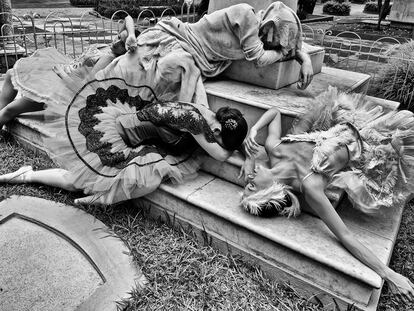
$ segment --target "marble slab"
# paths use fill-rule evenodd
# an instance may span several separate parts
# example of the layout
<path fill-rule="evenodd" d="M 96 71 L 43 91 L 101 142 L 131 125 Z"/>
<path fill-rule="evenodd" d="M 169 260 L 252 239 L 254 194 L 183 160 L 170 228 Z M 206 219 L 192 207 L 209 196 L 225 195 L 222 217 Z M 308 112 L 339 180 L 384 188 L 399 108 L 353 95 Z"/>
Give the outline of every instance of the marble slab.
<path fill-rule="evenodd" d="M 356 302 L 361 309 L 373 311 L 378 300 L 377 289 L 382 286 L 382 280 L 378 275 L 347 252 L 321 220 L 305 213 L 294 219 L 287 219 L 282 217 L 260 218 L 248 214 L 238 205 L 241 187 L 216 178 L 203 186 L 195 185 L 188 196 L 189 189 L 186 190 L 186 201 L 177 200 L 179 189 L 177 185 L 163 184 L 160 189 L 145 198 L 158 206 L 160 212 L 164 210 L 183 223 L 198 227 L 201 231 L 224 243 L 224 250 L 230 246 L 244 253 L 244 256 L 255 258 L 261 266 L 269 265 L 274 268 L 268 271 L 279 280 L 288 280 L 302 289 L 334 296 L 349 302 Z M 371 223 L 370 218 L 363 219 L 354 209 L 342 208 L 338 212 L 359 240 L 377 254 L 382 262 L 388 263 L 391 255 L 394 242 L 390 237 L 395 236 L 401 215 L 399 211 L 395 212 L 393 217 L 389 218 L 391 211 L 377 215 Z M 206 173 L 200 173 L 203 179 L 206 180 Z"/>
<path fill-rule="evenodd" d="M 17 310 L 50 311 L 57 310 L 72 311 L 91 296 L 93 292 L 103 284 L 103 280 L 82 254 L 68 242 L 55 234 L 23 219 L 13 218 L 0 226 L 0 286 L 2 290 L 0 294 L 0 310 Z"/>
<path fill-rule="evenodd" d="M 300 77 L 300 64 L 294 59 L 289 59 L 274 63 L 264 67 L 258 67 L 252 62 L 242 60 L 234 61 L 227 70 L 223 73 L 225 77 L 230 79 L 277 90 L 285 86 L 289 85 L 298 81 Z M 317 74 L 321 72 L 325 51 L 322 47 L 311 46 L 305 43 L 303 43 L 305 51 L 309 54 L 312 64 L 314 74 Z"/>
<path fill-rule="evenodd" d="M 406 23 L 411 24 L 414 28 L 414 3 L 413 1 L 401 0 L 394 0 L 392 5 L 390 14 L 387 18 L 388 20 L 397 22 L 402 23 Z"/>
<path fill-rule="evenodd" d="M 214 12 L 214 11 L 222 9 L 229 6 L 242 3 L 246 3 L 250 5 L 256 9 L 254 10 L 261 10 L 266 8 L 272 3 L 276 1 L 274 0 L 210 0 L 209 4 L 208 13 Z M 297 0 L 281 0 L 281 3 L 282 2 L 294 10 L 295 13 L 297 10 Z"/>
<path fill-rule="evenodd" d="M 321 73 L 315 75 L 311 84 L 306 90 L 300 90 L 294 85 L 290 85 L 277 90 L 267 88 L 236 81 L 226 80 L 216 80 L 206 81 L 205 84 L 209 104 L 211 109 L 215 111 L 224 106 L 229 106 L 239 109 L 244 115 L 250 128 L 257 121 L 264 112 L 270 108 L 275 107 L 281 111 L 282 115 L 282 134 L 285 134 L 290 127 L 294 119 L 308 111 L 312 104 L 314 97 L 327 90 L 329 85 L 336 87 L 340 90 L 350 92 L 366 87 L 370 79 L 369 75 L 341 70 L 327 67 L 322 67 Z M 258 133 L 257 141 L 263 145 L 267 135 L 266 129 L 264 129 Z"/>
<path fill-rule="evenodd" d="M 217 179 L 208 184 L 188 197 L 187 201 L 203 208 L 219 216 L 275 242 L 313 259 L 335 269 L 360 280 L 374 287 L 381 287 L 381 280 L 379 276 L 369 268 L 364 265 L 346 251 L 320 219 L 305 214 L 295 219 L 287 219 L 282 217 L 268 218 L 261 218 L 250 215 L 242 210 L 238 203 L 240 199 L 240 188 L 236 186 L 230 185 L 225 181 Z M 369 243 L 368 247 L 372 247 L 375 254 L 385 254 L 384 249 L 389 251 L 391 242 L 379 236 L 365 234 L 365 239 L 374 239 L 375 243 Z M 379 255 L 381 260 L 386 261 L 385 255 Z M 213 197 L 209 194 L 214 193 Z"/>
<path fill-rule="evenodd" d="M 127 247 L 103 223 L 81 210 L 73 207 L 33 197 L 13 196 L 0 203 L 0 243 L 2 251 L 0 258 L 6 258 L 1 261 L 0 285 L 3 290 L 0 294 L 0 310 L 26 310 L 25 306 L 30 305 L 30 310 L 90 310 L 111 311 L 116 309 L 116 301 L 127 297 L 133 288 L 142 288 L 147 282 L 145 277 L 133 263 Z M 9 280 L 10 275 L 15 275 L 22 274 L 20 279 Z M 5 306 L 13 306 L 10 308 L 2 308 Z M 16 262 L 10 262 L 14 257 Z"/>
<path fill-rule="evenodd" d="M 369 81 L 370 75 L 353 72 L 327 67 L 322 67 L 321 73 L 314 76 L 312 82 L 306 90 L 299 90 L 294 84 L 277 90 L 270 89 L 239 82 L 226 80 L 206 81 L 205 85 L 207 93 L 210 97 L 218 97 L 264 109 L 275 107 L 286 115 L 295 117 L 308 111 L 310 103 L 314 97 L 327 90 L 329 85 L 337 88 L 343 91 L 351 92 Z M 213 106 L 213 110 L 218 108 Z"/>

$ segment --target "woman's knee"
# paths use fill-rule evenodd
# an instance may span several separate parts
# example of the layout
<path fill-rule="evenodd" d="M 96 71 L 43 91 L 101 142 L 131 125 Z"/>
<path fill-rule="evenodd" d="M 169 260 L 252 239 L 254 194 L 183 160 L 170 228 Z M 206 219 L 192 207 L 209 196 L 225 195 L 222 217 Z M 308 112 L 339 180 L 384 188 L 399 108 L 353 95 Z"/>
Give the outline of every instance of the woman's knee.
<path fill-rule="evenodd" d="M 13 117 L 18 115 L 22 113 L 29 112 L 39 111 L 44 109 L 44 105 L 43 103 L 39 103 L 25 97 L 23 97 L 14 101 L 5 107 L 1 110 L 2 112 L 5 116 Z"/>
<path fill-rule="evenodd" d="M 12 70 L 14 69 L 8 69 L 5 76 L 5 80 L 7 81 L 11 81 Z"/>

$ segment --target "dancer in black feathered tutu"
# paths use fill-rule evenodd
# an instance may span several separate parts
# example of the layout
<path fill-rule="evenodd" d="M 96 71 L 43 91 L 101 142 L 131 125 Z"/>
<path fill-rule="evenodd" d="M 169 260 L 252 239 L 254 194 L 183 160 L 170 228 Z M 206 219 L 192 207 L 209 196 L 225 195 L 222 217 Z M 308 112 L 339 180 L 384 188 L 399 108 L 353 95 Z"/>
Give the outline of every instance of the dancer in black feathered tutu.
<path fill-rule="evenodd" d="M 78 200 L 79 203 L 90 203 L 109 204 L 143 196 L 155 190 L 163 180 L 168 179 L 178 182 L 195 175 L 199 165 L 195 151 L 200 147 L 213 157 L 222 161 L 229 157 L 233 151 L 240 147 L 247 133 L 247 123 L 239 110 L 223 107 L 215 113 L 204 106 L 190 103 L 149 101 L 143 100 L 139 95 L 145 87 L 128 86 L 123 79 L 113 78 L 92 81 L 83 86 L 69 105 L 65 117 L 44 123 L 45 128 L 52 132 L 57 132 L 56 136 L 46 139 L 44 144 L 52 158 L 58 163 L 61 168 L 34 172 L 31 167 L 24 167 L 13 173 L 1 176 L 0 181 L 14 183 L 35 182 L 63 188 L 69 190 L 82 190 L 90 196 Z"/>

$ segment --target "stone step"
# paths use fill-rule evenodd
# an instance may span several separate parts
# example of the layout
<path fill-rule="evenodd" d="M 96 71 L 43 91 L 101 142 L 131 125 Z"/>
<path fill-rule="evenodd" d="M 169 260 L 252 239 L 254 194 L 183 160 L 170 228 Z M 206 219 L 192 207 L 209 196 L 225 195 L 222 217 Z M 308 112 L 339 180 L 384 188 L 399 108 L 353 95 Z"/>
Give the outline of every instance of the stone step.
<path fill-rule="evenodd" d="M 282 130 L 284 135 L 290 127 L 294 119 L 308 111 L 312 104 L 314 98 L 327 89 L 329 85 L 336 87 L 341 90 L 347 92 L 365 92 L 368 86 L 370 75 L 327 67 L 322 67 L 321 73 L 315 75 L 309 87 L 305 90 L 299 90 L 295 84 L 276 90 L 270 89 L 241 82 L 226 80 L 211 80 L 205 82 L 210 108 L 214 111 L 224 106 L 229 106 L 240 109 L 246 118 L 249 127 L 253 125 L 267 109 L 274 107 L 278 108 L 282 114 Z M 371 100 L 389 109 L 396 109 L 399 104 L 398 102 L 379 99 L 372 97 L 367 97 Z M 258 141 L 263 144 L 266 133 L 263 130 L 258 136 Z"/>
<path fill-rule="evenodd" d="M 164 184 L 156 191 L 143 199 L 149 203 L 148 210 L 150 215 L 156 219 L 160 218 L 180 228 L 190 226 L 195 234 L 203 241 L 225 252 L 230 251 L 234 254 L 240 254 L 255 264 L 259 264 L 270 277 L 288 282 L 300 293 L 308 297 L 316 295 L 324 303 L 326 310 L 336 309 L 332 297 L 344 311 L 347 305 L 354 304 L 359 308 L 365 310 L 375 310 L 377 304 L 382 282 L 379 276 L 348 253 L 327 228 L 320 219 L 304 213 L 297 218 L 288 220 L 282 217 L 268 218 L 259 218 L 248 214 L 238 205 L 241 188 L 238 186 L 206 173 L 200 173 L 197 179 L 182 185 Z M 340 216 L 361 241 L 371 249 L 385 263 L 389 262 L 401 218 L 402 209 L 386 210 L 381 214 L 373 217 L 364 215 L 347 205 L 341 205 L 338 209 Z"/>

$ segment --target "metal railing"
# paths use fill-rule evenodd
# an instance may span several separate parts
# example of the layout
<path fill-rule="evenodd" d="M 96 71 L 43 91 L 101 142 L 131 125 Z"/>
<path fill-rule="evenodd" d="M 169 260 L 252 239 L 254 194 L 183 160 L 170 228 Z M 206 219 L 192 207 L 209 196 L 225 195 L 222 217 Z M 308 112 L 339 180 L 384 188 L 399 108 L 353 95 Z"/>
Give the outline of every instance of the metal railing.
<path fill-rule="evenodd" d="M 331 30 L 314 29 L 308 24 L 303 24 L 303 40 L 309 44 L 323 46 L 325 50 L 324 65 L 345 70 L 367 74 L 371 76 L 366 94 L 402 102 L 402 107 L 409 108 L 414 105 L 414 42 L 407 39 L 398 39 L 391 37 L 382 37 L 374 41 L 362 39 L 356 32 L 344 31 L 334 35 Z"/>
<path fill-rule="evenodd" d="M 395 100 L 402 102 L 409 106 L 413 103 L 414 93 L 414 43 L 412 43 L 413 53 L 407 54 L 404 48 L 408 40 L 402 42 L 392 37 L 384 37 L 375 41 L 363 40 L 357 33 L 346 31 L 335 35 L 329 30 L 316 29 L 304 23 L 303 28 L 303 40 L 308 43 L 325 47 L 324 65 L 341 69 L 368 74 L 371 76 L 368 94 Z M 11 13 L 12 25 L 4 24 L 0 30 L 0 71 L 4 73 L 12 66 L 18 58 L 31 55 L 35 50 L 46 47 L 54 47 L 63 53 L 75 58 L 83 53 L 86 48 L 93 44 L 108 44 L 116 37 L 122 22 L 121 16 L 128 13 L 119 9 L 109 18 L 102 17 L 94 11 L 84 13 L 78 17 L 70 17 L 60 13 L 51 13 L 42 19 L 36 14 L 19 17 Z M 172 8 L 167 8 L 158 17 L 149 9 L 142 10 L 135 20 L 136 27 L 141 31 L 154 25 L 160 20 L 169 16 L 175 16 L 184 21 L 193 22 L 197 19 L 194 5 L 191 0 L 184 2 L 178 15 Z"/>
<path fill-rule="evenodd" d="M 0 30 L 0 72 L 3 73 L 13 66 L 13 65 L 18 58 L 29 56 L 37 49 L 48 47 L 54 47 L 65 54 L 75 58 L 84 52 L 87 47 L 93 44 L 109 44 L 117 35 L 123 20 L 119 18 L 128 14 L 126 11 L 118 10 L 109 18 L 103 17 L 94 11 L 87 11 L 78 17 L 71 17 L 62 13 L 52 12 L 42 19 L 38 14 L 26 15 L 20 17 L 9 13 L 0 13 L 0 15 L 7 15 L 11 18 L 12 24 L 4 24 Z M 174 16 L 179 18 L 184 21 L 194 22 L 196 18 L 195 7 L 191 1 L 185 1 L 182 6 L 180 14 L 178 14 L 171 8 L 167 8 L 162 12 L 160 16 L 156 16 L 153 11 L 146 9 L 140 12 L 139 16 L 135 20 L 136 27 L 141 31 L 156 24 L 160 20 L 169 16 Z"/>

